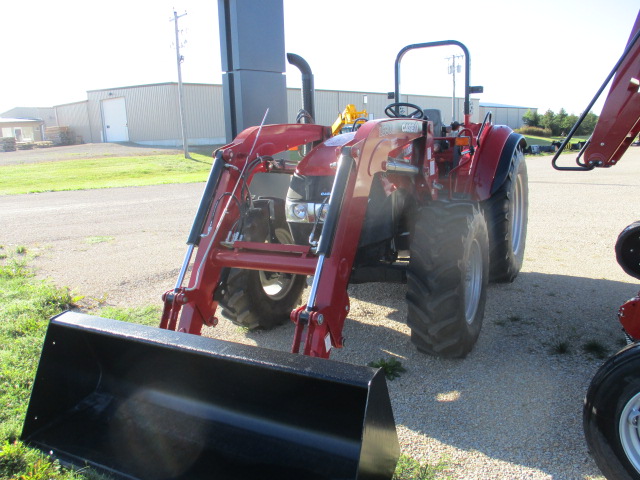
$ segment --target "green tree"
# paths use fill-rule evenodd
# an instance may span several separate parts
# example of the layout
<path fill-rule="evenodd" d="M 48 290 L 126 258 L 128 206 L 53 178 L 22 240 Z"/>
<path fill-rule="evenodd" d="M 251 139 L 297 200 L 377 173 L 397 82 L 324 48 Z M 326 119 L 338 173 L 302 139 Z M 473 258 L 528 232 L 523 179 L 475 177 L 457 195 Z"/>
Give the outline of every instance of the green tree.
<path fill-rule="evenodd" d="M 542 117 L 540 121 L 540 125 L 544 128 L 550 129 L 553 134 L 553 125 L 555 120 L 556 114 L 550 109 L 548 109 Z"/>
<path fill-rule="evenodd" d="M 562 121 L 560 125 L 561 130 L 565 133 L 563 134 L 568 134 L 578 120 L 578 116 L 573 114 L 570 114 L 565 117 Z"/>
<path fill-rule="evenodd" d="M 589 112 L 585 117 L 585 118 L 580 126 L 575 134 L 581 135 L 585 135 L 584 136 L 592 134 L 599 119 L 599 117 L 592 112 Z"/>
<path fill-rule="evenodd" d="M 569 129 L 565 130 L 566 120 L 568 118 L 568 114 L 564 108 L 561 108 L 557 115 L 556 114 L 552 124 L 552 131 L 554 135 L 560 135 L 568 133 Z"/>
<path fill-rule="evenodd" d="M 523 121 L 525 125 L 533 127 L 540 127 L 541 116 L 538 114 L 537 110 L 528 110 L 522 118 Z"/>

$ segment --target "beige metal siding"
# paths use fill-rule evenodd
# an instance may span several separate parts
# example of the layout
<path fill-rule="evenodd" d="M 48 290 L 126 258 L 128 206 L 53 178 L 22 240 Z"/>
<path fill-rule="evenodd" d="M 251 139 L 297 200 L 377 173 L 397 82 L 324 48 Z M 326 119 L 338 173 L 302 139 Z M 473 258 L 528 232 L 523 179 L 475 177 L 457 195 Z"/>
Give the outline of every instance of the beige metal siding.
<path fill-rule="evenodd" d="M 84 101 L 62 105 L 55 106 L 55 113 L 57 117 L 59 126 L 68 126 L 75 136 L 74 141 L 77 143 L 90 143 L 94 142 L 89 122 L 88 111 L 88 101 Z"/>
<path fill-rule="evenodd" d="M 384 111 L 387 106 L 394 101 L 387 98 L 387 94 L 377 93 L 368 93 L 367 96 L 367 104 L 363 106 L 367 110 L 370 119 L 386 118 Z"/>
<path fill-rule="evenodd" d="M 190 144 L 215 143 L 224 143 L 225 137 L 224 111 L 222 85 L 209 85 L 189 84 L 184 86 L 185 112 L 185 116 L 187 120 L 187 135 L 190 140 Z"/>
<path fill-rule="evenodd" d="M 287 121 L 290 123 L 295 123 L 296 118 L 299 112 L 302 107 L 301 89 L 287 88 L 287 101 L 288 107 L 287 112 Z"/>
<path fill-rule="evenodd" d="M 338 96 L 338 92 L 321 90 L 316 90 L 315 94 L 316 104 L 316 123 L 326 125 L 331 125 L 336 119 L 339 113 L 344 110 L 345 105 L 340 105 Z"/>

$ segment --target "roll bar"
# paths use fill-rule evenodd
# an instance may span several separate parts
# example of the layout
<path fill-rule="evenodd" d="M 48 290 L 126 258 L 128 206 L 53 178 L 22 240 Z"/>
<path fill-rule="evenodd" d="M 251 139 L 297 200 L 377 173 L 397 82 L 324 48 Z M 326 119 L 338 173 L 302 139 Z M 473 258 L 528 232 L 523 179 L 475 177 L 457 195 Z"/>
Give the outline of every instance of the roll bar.
<path fill-rule="evenodd" d="M 465 72 L 465 79 L 464 108 L 465 124 L 470 124 L 470 93 L 482 93 L 483 88 L 478 86 L 470 87 L 470 56 L 468 48 L 461 42 L 454 40 L 439 41 L 422 43 L 408 45 L 401 49 L 397 55 L 395 62 L 395 83 L 394 98 L 396 103 L 400 102 L 400 63 L 405 54 L 411 50 L 445 46 L 458 46 L 464 52 Z"/>

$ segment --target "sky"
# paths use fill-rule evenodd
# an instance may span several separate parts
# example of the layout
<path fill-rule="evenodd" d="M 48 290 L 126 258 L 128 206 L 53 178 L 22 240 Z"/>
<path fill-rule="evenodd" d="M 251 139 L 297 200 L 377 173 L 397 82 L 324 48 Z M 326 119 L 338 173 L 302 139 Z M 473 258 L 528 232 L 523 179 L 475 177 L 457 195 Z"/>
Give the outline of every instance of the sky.
<path fill-rule="evenodd" d="M 484 102 L 537 108 L 540 113 L 564 108 L 570 113 L 581 114 L 623 51 L 640 6 L 639 0 L 496 0 L 447 2 L 428 0 L 284 0 L 285 50 L 305 57 L 313 70 L 316 89 L 382 92 L 393 91 L 393 68 L 396 55 L 404 45 L 441 40 L 460 40 L 470 49 L 471 85 L 482 85 L 485 93 L 475 96 Z M 100 3 L 84 0 L 33 0 L 29 2 L 3 2 L 3 25 L 0 32 L 2 66 L 0 70 L 0 113 L 15 107 L 44 107 L 86 100 L 86 91 L 126 86 L 177 81 L 173 11 L 186 15 L 179 19 L 182 40 L 187 42 L 181 48 L 183 82 L 222 83 L 217 0 L 112 0 Z M 405 56 L 402 63 L 402 93 L 451 96 L 453 77 L 447 73 L 448 57 L 462 52 L 445 48 L 434 51 L 414 51 Z M 300 73 L 294 66 L 286 69 L 288 87 L 300 87 Z M 457 76 L 457 94 L 461 95 L 462 77 Z M 598 114 L 602 101 L 593 110 Z"/>

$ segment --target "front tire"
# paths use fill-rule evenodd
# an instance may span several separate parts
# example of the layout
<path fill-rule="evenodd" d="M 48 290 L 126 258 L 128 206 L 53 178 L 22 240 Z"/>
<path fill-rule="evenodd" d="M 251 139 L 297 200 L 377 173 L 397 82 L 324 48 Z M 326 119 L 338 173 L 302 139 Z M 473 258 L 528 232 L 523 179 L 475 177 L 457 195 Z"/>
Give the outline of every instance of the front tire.
<path fill-rule="evenodd" d="M 463 358 L 470 352 L 477 341 L 483 320 L 489 269 L 488 238 L 487 228 L 484 216 L 478 207 L 470 204 L 456 204 L 436 203 L 419 210 L 410 245 L 411 256 L 407 277 L 407 300 L 408 304 L 407 323 L 411 330 L 411 339 L 419 351 L 432 355 L 447 358 Z"/>
<path fill-rule="evenodd" d="M 626 480 L 640 478 L 640 344 L 633 344 L 625 348 L 607 360 L 600 368 L 592 380 L 585 399 L 583 414 L 583 426 L 588 447 L 602 473 L 609 479 Z"/>
<path fill-rule="evenodd" d="M 299 304 L 302 293 L 306 285 L 306 277 L 302 275 L 231 268 L 221 293 L 220 303 L 223 315 L 237 325 L 253 330 L 258 328 L 271 329 L 289 320 L 291 311 Z M 287 227 L 280 227 L 275 229 L 275 239 L 280 243 L 293 244 L 291 235 Z"/>
<path fill-rule="evenodd" d="M 490 282 L 512 282 L 520 272 L 523 263 L 526 240 L 528 216 L 528 178 L 525 159 L 521 149 L 517 148 L 512 156 L 513 167 L 503 184 L 491 197 L 484 202 L 483 208 L 488 225 L 490 248 Z"/>

